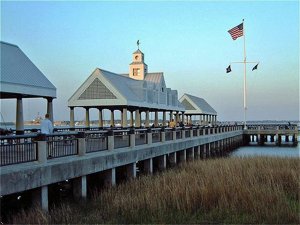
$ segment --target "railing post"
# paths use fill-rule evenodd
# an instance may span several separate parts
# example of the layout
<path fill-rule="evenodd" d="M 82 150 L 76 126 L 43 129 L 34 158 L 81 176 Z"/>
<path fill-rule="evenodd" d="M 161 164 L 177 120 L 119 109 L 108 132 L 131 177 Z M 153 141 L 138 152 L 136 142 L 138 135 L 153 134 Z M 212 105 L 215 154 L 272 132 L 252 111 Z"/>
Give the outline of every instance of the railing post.
<path fill-rule="evenodd" d="M 190 137 L 193 137 L 193 128 L 191 128 L 190 133 Z"/>
<path fill-rule="evenodd" d="M 152 144 L 152 132 L 151 128 L 148 128 L 147 131 L 147 144 Z"/>
<path fill-rule="evenodd" d="M 200 127 L 198 125 L 197 130 L 197 136 L 200 136 Z"/>
<path fill-rule="evenodd" d="M 47 160 L 47 146 L 46 135 L 41 133 L 42 134 L 38 134 L 37 138 L 38 154 L 38 162 L 41 163 L 45 163 Z"/>
<path fill-rule="evenodd" d="M 109 130 L 111 131 L 108 131 L 108 138 L 107 136 L 108 140 L 108 150 L 113 150 L 114 148 L 114 137 L 113 130 Z"/>
<path fill-rule="evenodd" d="M 131 148 L 135 147 L 135 129 L 131 129 L 129 132 L 130 140 L 130 147 L 133 147 Z"/>
<path fill-rule="evenodd" d="M 161 142 L 165 142 L 165 131 L 163 127 L 161 130 Z"/>
<path fill-rule="evenodd" d="M 83 132 L 78 132 L 77 136 L 78 140 L 78 155 L 81 156 L 85 155 L 86 153 L 86 146 L 85 133 Z"/>
<path fill-rule="evenodd" d="M 184 138 L 185 140 L 186 135 L 185 134 L 185 128 L 183 126 L 181 132 L 182 136 L 181 134 L 183 140 Z"/>
<path fill-rule="evenodd" d="M 173 128 L 172 131 L 172 140 L 176 140 L 176 128 Z"/>

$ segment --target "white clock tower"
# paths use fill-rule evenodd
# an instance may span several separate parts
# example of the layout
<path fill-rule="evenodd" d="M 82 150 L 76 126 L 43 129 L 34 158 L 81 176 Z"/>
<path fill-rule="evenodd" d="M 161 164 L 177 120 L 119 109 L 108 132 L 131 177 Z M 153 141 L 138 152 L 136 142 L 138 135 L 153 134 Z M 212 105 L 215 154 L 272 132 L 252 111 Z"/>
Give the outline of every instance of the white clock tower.
<path fill-rule="evenodd" d="M 133 53 L 133 62 L 130 64 L 129 69 L 129 77 L 138 80 L 144 80 L 145 76 L 146 75 L 148 71 L 147 66 L 148 65 L 144 63 L 144 55 L 139 49 Z"/>

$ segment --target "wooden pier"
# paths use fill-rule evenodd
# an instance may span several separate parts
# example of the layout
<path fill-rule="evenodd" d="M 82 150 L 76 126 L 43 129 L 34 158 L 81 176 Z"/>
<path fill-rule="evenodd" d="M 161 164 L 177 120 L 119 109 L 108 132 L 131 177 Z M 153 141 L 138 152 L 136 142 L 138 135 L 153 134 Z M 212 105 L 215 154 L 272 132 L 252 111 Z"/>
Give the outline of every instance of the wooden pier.
<path fill-rule="evenodd" d="M 246 145 L 252 144 L 256 144 L 262 146 L 266 144 L 273 144 L 278 146 L 287 145 L 297 146 L 298 142 L 297 138 L 299 133 L 298 129 L 296 125 L 276 125 L 262 124 L 260 125 L 252 125 L 248 126 L 246 130 L 244 130 L 244 140 Z"/>

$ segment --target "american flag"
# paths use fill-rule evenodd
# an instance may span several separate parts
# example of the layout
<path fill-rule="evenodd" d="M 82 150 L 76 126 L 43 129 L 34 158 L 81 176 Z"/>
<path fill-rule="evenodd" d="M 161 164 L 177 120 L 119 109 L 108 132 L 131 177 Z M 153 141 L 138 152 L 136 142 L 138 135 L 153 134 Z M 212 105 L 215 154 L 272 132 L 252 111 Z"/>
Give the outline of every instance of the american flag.
<path fill-rule="evenodd" d="M 242 23 L 237 26 L 233 28 L 228 31 L 231 36 L 233 40 L 235 40 L 240 37 L 243 36 L 243 23 Z"/>

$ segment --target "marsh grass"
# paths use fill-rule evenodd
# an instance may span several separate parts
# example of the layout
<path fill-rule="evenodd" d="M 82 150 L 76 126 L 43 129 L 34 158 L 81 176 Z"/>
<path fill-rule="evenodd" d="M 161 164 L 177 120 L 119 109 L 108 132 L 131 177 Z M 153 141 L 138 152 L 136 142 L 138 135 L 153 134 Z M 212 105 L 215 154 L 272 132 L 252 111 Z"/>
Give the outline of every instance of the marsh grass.
<path fill-rule="evenodd" d="M 225 158 L 201 161 L 195 161 L 153 176 L 144 176 L 130 182 L 124 183 L 98 193 L 94 193 L 93 198 L 84 204 L 71 205 L 63 204 L 53 209 L 47 214 L 36 208 L 26 212 L 24 211 L 10 219 L 12 223 L 57 224 L 80 224 L 84 223 L 91 224 L 97 223 L 134 224 L 141 224 L 150 223 L 161 224 L 226 223 L 246 223 L 287 224 L 299 224 L 299 181 L 300 161 L 296 158 Z"/>

